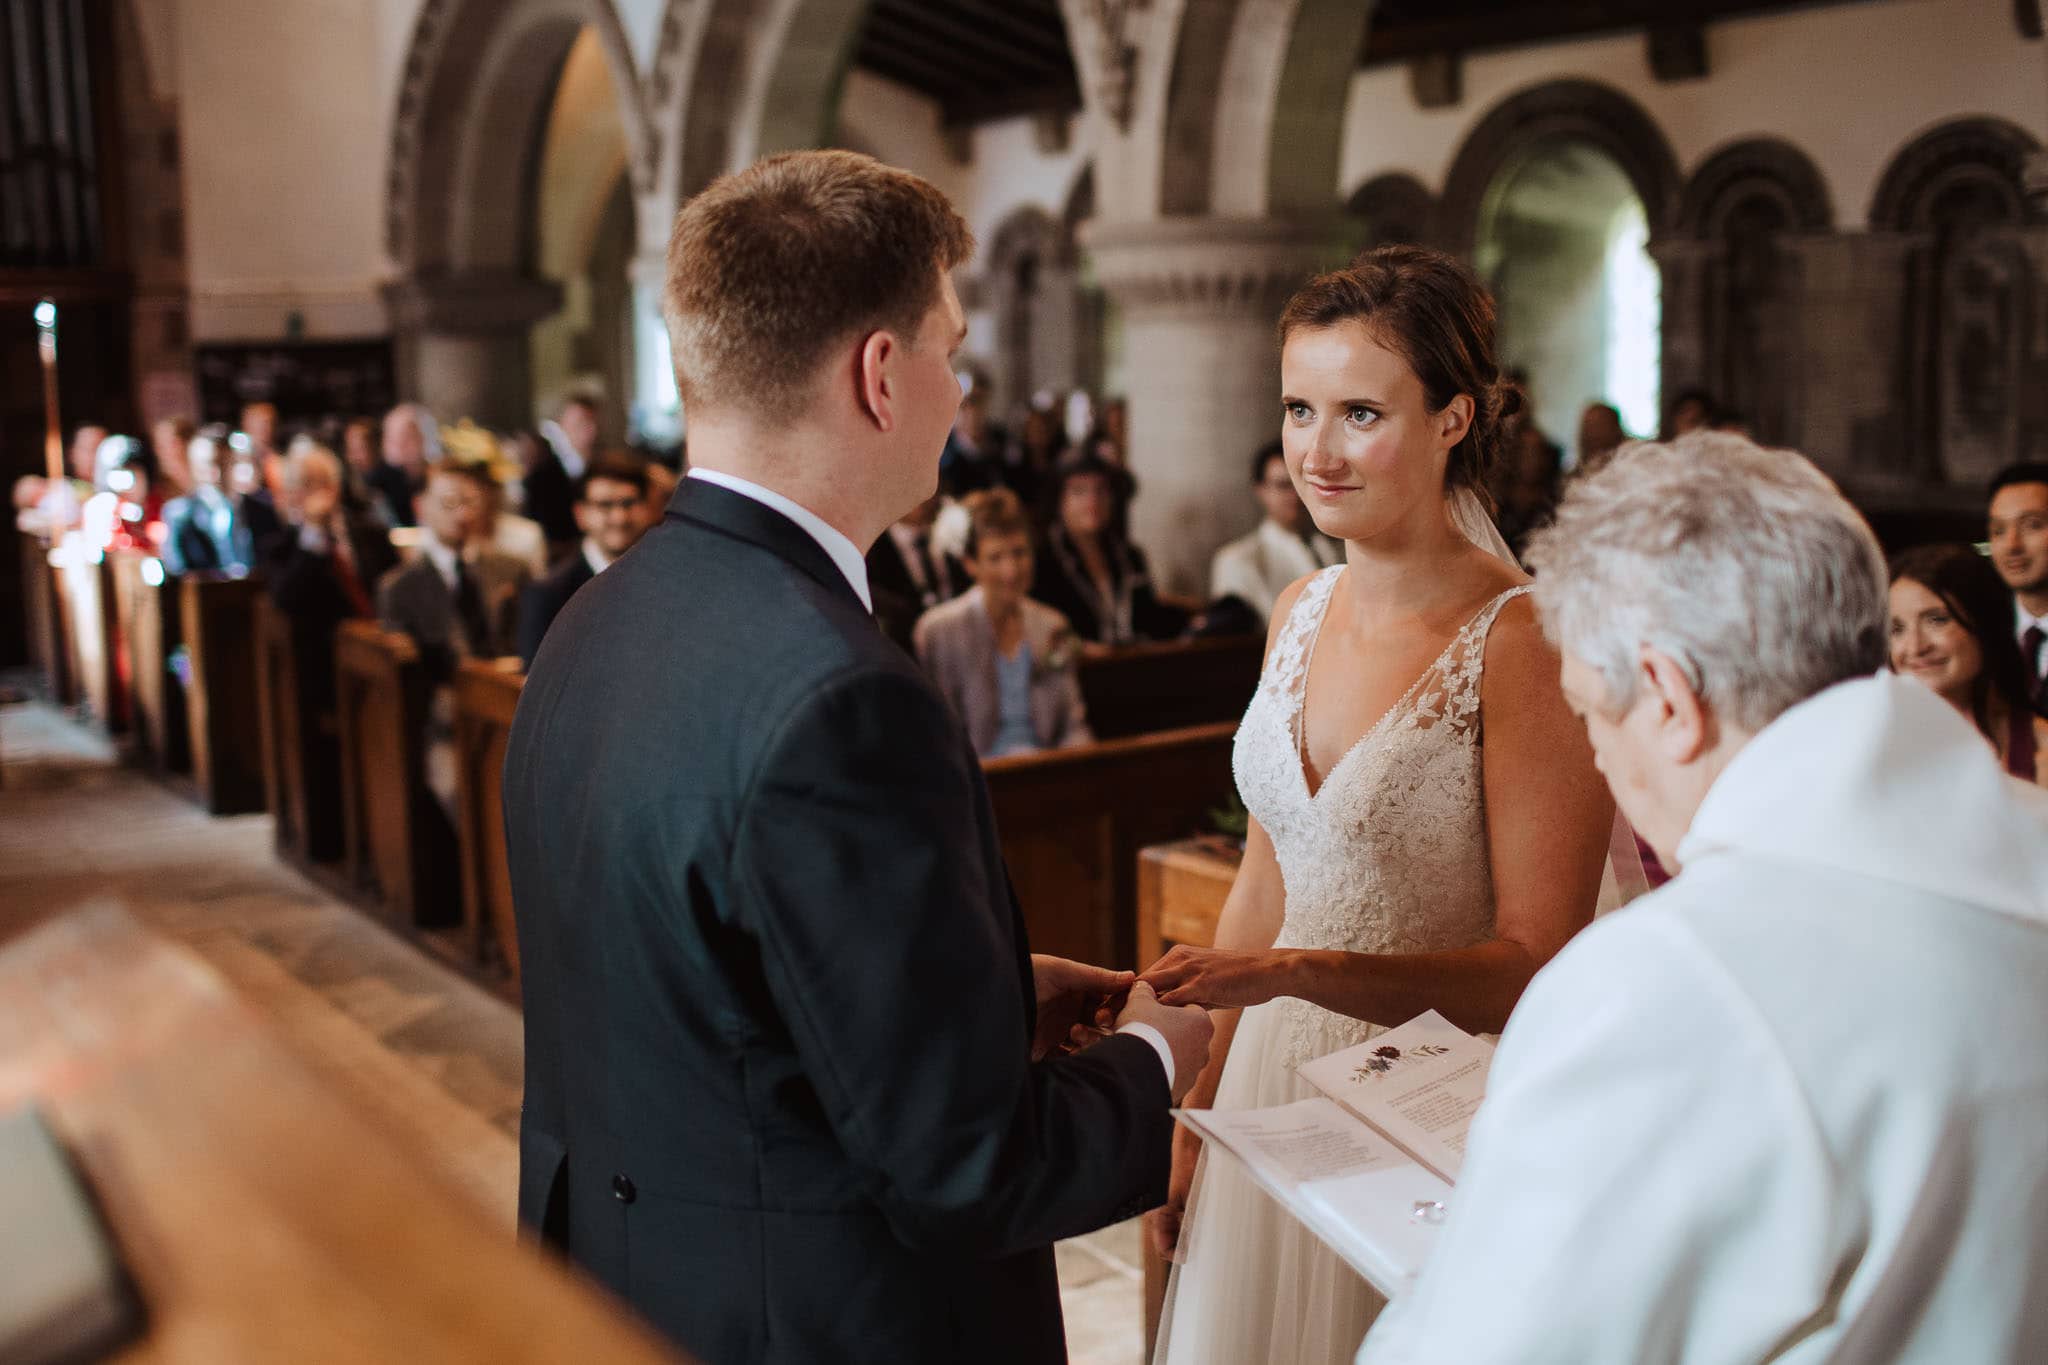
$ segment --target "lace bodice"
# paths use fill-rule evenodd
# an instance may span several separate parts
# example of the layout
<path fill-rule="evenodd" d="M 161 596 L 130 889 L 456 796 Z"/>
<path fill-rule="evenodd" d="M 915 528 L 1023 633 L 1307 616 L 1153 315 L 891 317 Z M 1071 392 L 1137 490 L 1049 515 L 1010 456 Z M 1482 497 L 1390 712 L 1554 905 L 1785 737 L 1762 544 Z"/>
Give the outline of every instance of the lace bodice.
<path fill-rule="evenodd" d="M 1529 588 L 1514 588 L 1495 597 L 1466 625 L 1402 698 L 1343 755 L 1311 796 L 1300 755 L 1301 715 L 1309 664 L 1342 565 L 1322 570 L 1304 587 L 1281 629 L 1235 742 L 1233 770 L 1247 808 L 1272 839 L 1285 888 L 1285 918 L 1276 946 L 1374 953 L 1410 953 L 1467 947 L 1493 936 L 1494 908 L 1482 787 L 1480 686 L 1487 635 L 1501 608 Z M 1289 1065 L 1363 1040 L 1378 1029 L 1296 999 L 1275 1001 L 1290 1017 Z"/>

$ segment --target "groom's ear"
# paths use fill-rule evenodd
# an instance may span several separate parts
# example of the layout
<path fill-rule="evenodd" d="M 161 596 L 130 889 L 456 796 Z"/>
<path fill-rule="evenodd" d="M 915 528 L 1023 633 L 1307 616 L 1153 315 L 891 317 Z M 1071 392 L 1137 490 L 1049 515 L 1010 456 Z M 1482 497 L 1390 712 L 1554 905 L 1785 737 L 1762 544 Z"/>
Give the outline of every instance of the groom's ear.
<path fill-rule="evenodd" d="M 1639 651 L 1637 684 L 1640 702 L 1652 707 L 1648 720 L 1652 741 L 1665 759 L 1680 766 L 1692 763 L 1712 746 L 1713 719 L 1710 711 L 1693 686 L 1688 671 L 1671 655 L 1647 645 Z"/>

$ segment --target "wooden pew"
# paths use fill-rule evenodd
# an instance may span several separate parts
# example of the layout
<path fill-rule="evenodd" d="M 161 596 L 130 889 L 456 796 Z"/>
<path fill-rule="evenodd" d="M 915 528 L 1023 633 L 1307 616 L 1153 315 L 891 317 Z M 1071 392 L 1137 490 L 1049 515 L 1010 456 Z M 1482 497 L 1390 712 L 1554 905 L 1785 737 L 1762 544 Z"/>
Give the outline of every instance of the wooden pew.
<path fill-rule="evenodd" d="M 120 672 L 120 646 L 111 567 L 105 556 L 91 557 L 81 552 L 75 536 L 60 548 L 55 569 L 58 580 L 68 666 L 77 682 L 78 699 L 111 735 L 124 734 L 127 723 L 126 691 Z"/>
<path fill-rule="evenodd" d="M 1178 728 L 1240 720 L 1256 688 L 1263 655 L 1264 637 L 1250 635 L 1168 643 L 1149 643 L 1125 647 L 1108 654 L 1083 658 L 1079 665 L 1080 684 L 1091 728 L 1098 739 L 1108 740 Z"/>
<path fill-rule="evenodd" d="M 187 575 L 177 582 L 179 630 L 187 664 L 184 705 L 192 781 L 200 804 L 217 816 L 265 810 L 264 709 L 259 680 L 259 644 L 255 609 L 264 596 L 260 579 L 203 572 Z"/>
<path fill-rule="evenodd" d="M 427 782 L 427 743 L 433 689 L 412 638 L 366 621 L 347 621 L 335 632 L 336 714 L 340 752 L 344 873 L 346 885 L 402 928 L 450 924 L 459 917 L 458 863 L 454 832 Z"/>
<path fill-rule="evenodd" d="M 340 861 L 343 848 L 337 723 L 331 709 L 312 705 L 308 681 L 299 675 L 297 624 L 277 607 L 267 594 L 257 596 L 255 612 L 263 766 L 267 808 L 274 817 L 277 847 L 284 858 L 305 870 Z"/>
<path fill-rule="evenodd" d="M 241 994 L 213 964 L 145 929 L 117 906 L 78 910 L 0 948 L 0 1035 L 10 1046 L 0 1077 L 0 1112 L 37 1104 L 89 1183 L 147 1316 L 138 1339 L 105 1359 L 117 1365 L 267 1365 L 271 1362 L 405 1361 L 417 1365 L 486 1361 L 514 1365 L 581 1359 L 636 1365 L 683 1361 L 615 1302 L 437 1179 L 429 1154 L 346 1098 L 283 1036 L 257 996 Z"/>
<path fill-rule="evenodd" d="M 524 681 L 514 661 L 472 661 L 461 664 L 454 686 L 458 807 L 464 928 L 473 962 L 501 965 L 516 985 L 519 977 L 519 953 L 504 831 L 502 784 L 508 736 Z"/>
<path fill-rule="evenodd" d="M 1137 967 L 1137 896 L 1138 855 L 1143 847 L 1185 836 L 1206 827 L 1208 812 L 1223 805 L 1232 789 L 1231 755 L 1236 725 L 1230 722 L 1107 741 L 1082 748 L 988 760 L 984 766 L 1005 858 L 1023 907 L 1033 950 L 1114 967 Z"/>
<path fill-rule="evenodd" d="M 176 582 L 167 580 L 161 561 L 151 554 L 136 550 L 119 550 L 109 555 L 121 649 L 131 706 L 136 759 L 163 776 L 182 774 L 191 768 L 184 691 L 171 671 L 173 655 L 183 641 Z"/>
<path fill-rule="evenodd" d="M 24 605 L 31 659 L 48 684 L 52 701 L 67 708 L 77 701 L 76 681 L 72 673 L 64 628 L 65 611 L 55 570 L 50 561 L 52 546 L 38 534 L 19 532 Z"/>

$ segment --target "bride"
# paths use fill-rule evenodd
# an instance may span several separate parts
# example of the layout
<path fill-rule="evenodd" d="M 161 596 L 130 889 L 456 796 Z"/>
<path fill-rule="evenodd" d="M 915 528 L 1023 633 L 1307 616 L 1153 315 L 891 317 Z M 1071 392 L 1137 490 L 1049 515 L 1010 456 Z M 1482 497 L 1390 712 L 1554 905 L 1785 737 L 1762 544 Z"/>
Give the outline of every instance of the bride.
<path fill-rule="evenodd" d="M 1287 468 L 1320 530 L 1347 543 L 1347 561 L 1293 584 L 1276 603 L 1263 677 L 1236 739 L 1235 778 L 1254 822 L 1212 949 L 1176 947 L 1145 973 L 1163 1001 L 1218 1009 L 1210 1063 L 1185 1103 L 1239 1109 L 1289 1102 L 1313 1094 L 1293 1068 L 1434 1008 L 1470 1032 L 1499 1032 L 1530 977 L 1594 914 L 1615 814 L 1581 728 L 1559 694 L 1557 657 L 1540 635 L 1524 576 L 1499 544 L 1478 496 L 1519 398 L 1501 379 L 1493 350 L 1493 303 L 1464 267 L 1436 251 L 1391 246 L 1309 283 L 1281 317 L 1283 440 Z M 1147 1217 L 1154 1246 L 1178 1260 L 1162 1317 L 1156 1365 L 1349 1362 L 1383 1298 L 1228 1163 L 1198 1163 L 1199 1141 L 1178 1129 L 1168 1205 Z"/>

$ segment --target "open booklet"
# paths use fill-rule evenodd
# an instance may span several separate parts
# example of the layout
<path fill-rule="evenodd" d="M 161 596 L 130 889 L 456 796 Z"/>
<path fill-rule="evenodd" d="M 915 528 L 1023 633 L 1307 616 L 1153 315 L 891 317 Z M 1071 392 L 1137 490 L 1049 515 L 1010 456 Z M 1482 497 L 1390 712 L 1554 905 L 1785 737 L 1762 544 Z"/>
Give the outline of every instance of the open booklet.
<path fill-rule="evenodd" d="M 1301 1065 L 1297 1072 L 1323 1094 L 1282 1106 L 1243 1111 L 1175 1110 L 1175 1116 L 1210 1143 L 1241 1161 L 1256 1182 L 1376 1287 L 1390 1296 L 1403 1291 L 1422 1268 L 1463 1158 L 1466 1131 L 1482 1099 L 1493 1046 L 1464 1032 L 1433 1011 L 1356 1046 Z"/>

